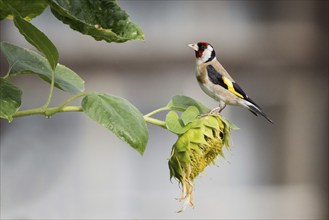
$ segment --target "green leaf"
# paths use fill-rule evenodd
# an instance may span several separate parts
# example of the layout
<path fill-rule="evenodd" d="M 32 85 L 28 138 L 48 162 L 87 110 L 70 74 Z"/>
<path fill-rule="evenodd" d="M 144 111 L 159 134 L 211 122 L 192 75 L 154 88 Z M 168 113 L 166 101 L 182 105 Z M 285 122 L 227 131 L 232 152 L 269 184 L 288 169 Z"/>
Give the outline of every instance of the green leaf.
<path fill-rule="evenodd" d="M 186 132 L 190 127 L 191 126 L 184 126 L 184 125 L 181 119 L 179 119 L 179 117 L 175 111 L 171 111 L 167 113 L 166 118 L 166 126 L 168 130 L 176 134 L 182 134 Z"/>
<path fill-rule="evenodd" d="M 233 129 L 235 130 L 239 130 L 239 128 L 234 124 L 229 121 L 222 118 L 222 121 L 224 125 L 224 135 L 223 140 L 227 150 L 228 148 L 229 150 L 229 145 L 230 145 L 229 141 L 230 135 L 229 135 L 231 130 Z"/>
<path fill-rule="evenodd" d="M 214 129 L 218 129 L 219 126 L 220 128 L 219 123 L 219 122 L 216 117 L 214 117 L 210 115 L 209 116 L 205 116 L 203 120 L 204 125 L 208 126 L 209 127 Z"/>
<path fill-rule="evenodd" d="M 177 152 L 185 152 L 189 150 L 190 146 L 189 147 L 190 141 L 189 136 L 187 135 L 180 135 L 175 144 L 175 150 L 177 150 Z"/>
<path fill-rule="evenodd" d="M 200 113 L 197 107 L 193 106 L 189 106 L 182 114 L 181 117 L 182 122 L 183 120 L 184 125 L 186 125 L 191 122 L 195 121 L 195 120 L 200 114 Z"/>
<path fill-rule="evenodd" d="M 34 46 L 41 52 L 44 54 L 48 61 L 52 69 L 55 70 L 56 66 L 58 62 L 59 55 L 57 49 L 53 43 L 51 42 L 47 36 L 33 25 L 27 21 L 26 21 L 18 15 L 14 15 L 14 21 L 15 25 L 19 30 L 19 32 L 23 35 L 26 40 Z"/>
<path fill-rule="evenodd" d="M 201 129 L 203 134 L 209 138 L 214 138 L 213 128 L 212 130 L 211 128 L 206 126 L 202 126 Z"/>
<path fill-rule="evenodd" d="M 203 134 L 201 129 L 197 128 L 192 128 L 187 131 L 187 134 L 190 138 L 190 142 L 198 144 L 207 144 L 207 143 L 204 137 L 204 134 Z"/>
<path fill-rule="evenodd" d="M 11 19 L 15 16 L 14 15 L 11 10 L 10 7 L 14 8 L 25 20 L 30 20 L 35 17 L 41 14 L 48 5 L 48 4 L 47 0 L 35 0 L 33 1 L 29 0 L 28 4 L 27 5 L 27 0 L 0 0 L 0 20 L 2 20 L 6 18 Z"/>
<path fill-rule="evenodd" d="M 44 57 L 37 53 L 28 49 L 22 48 L 5 42 L 1 42 L 0 47 L 2 51 L 6 57 L 8 61 L 10 68 L 9 75 L 22 74 L 35 74 L 48 82 L 52 81 L 51 80 L 51 76 L 52 72 L 48 62 Z M 55 70 L 55 85 L 56 87 L 72 94 L 76 94 L 84 91 L 84 82 L 75 72 L 61 64 L 59 64 Z"/>
<path fill-rule="evenodd" d="M 21 97 L 22 93 L 20 89 L 12 84 L 7 80 L 2 78 L 0 78 L 0 118 L 4 118 L 7 119 L 10 123 L 13 119 L 12 115 L 13 116 L 18 110 L 21 104 Z"/>
<path fill-rule="evenodd" d="M 239 130 L 240 128 L 238 126 L 231 122 L 223 118 L 222 117 L 222 121 L 227 124 L 226 125 L 226 126 L 233 130 Z"/>
<path fill-rule="evenodd" d="M 97 40 L 104 40 L 108 42 L 124 42 L 130 40 L 144 40 L 144 34 L 139 26 L 130 21 L 128 14 L 120 8 L 116 1 L 112 0 L 92 0 L 94 1 L 87 0 L 50 0 L 50 5 L 52 13 L 60 20 L 64 23 L 69 25 L 72 29 L 91 36 Z"/>
<path fill-rule="evenodd" d="M 193 106 L 197 107 L 197 108 L 201 114 L 204 114 L 210 111 L 210 109 L 205 106 L 201 103 L 189 97 L 185 96 L 174 96 L 171 101 L 167 104 L 167 107 L 173 110 L 185 111 L 189 106 Z"/>
<path fill-rule="evenodd" d="M 84 97 L 82 101 L 82 108 L 85 114 L 106 128 L 110 130 L 121 139 L 136 149 L 142 156 L 148 141 L 148 131 L 147 126 L 140 111 L 128 101 L 122 98 L 101 93 L 93 93 Z"/>

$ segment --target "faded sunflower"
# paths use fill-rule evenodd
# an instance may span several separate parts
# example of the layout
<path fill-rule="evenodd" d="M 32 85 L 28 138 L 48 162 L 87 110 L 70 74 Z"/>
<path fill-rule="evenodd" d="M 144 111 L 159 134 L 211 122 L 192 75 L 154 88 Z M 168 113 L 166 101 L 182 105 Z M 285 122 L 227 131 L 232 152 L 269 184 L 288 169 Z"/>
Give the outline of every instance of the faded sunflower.
<path fill-rule="evenodd" d="M 170 178 L 173 177 L 178 180 L 182 188 L 182 195 L 179 200 L 184 202 L 182 209 L 177 212 L 184 211 L 188 204 L 193 207 L 193 181 L 209 164 L 213 163 L 214 159 L 219 155 L 223 156 L 223 148 L 224 144 L 229 149 L 228 139 L 231 128 L 230 124 L 219 115 L 215 114 L 210 115 L 204 115 L 198 117 L 190 117 L 188 121 L 183 119 L 184 115 L 182 115 L 181 123 L 183 128 L 179 135 L 177 140 L 172 149 L 169 161 Z M 186 110 L 190 112 L 194 112 L 192 115 L 195 115 L 195 110 L 191 108 Z"/>

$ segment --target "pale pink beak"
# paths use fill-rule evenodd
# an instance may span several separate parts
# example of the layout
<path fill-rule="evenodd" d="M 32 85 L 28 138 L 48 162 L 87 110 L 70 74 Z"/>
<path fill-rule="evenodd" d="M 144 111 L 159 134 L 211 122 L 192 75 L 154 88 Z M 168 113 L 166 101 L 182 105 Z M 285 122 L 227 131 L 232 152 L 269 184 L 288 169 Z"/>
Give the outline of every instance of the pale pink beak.
<path fill-rule="evenodd" d="M 197 44 L 188 44 L 188 47 L 191 47 L 193 50 L 198 51 L 199 48 L 198 48 Z"/>

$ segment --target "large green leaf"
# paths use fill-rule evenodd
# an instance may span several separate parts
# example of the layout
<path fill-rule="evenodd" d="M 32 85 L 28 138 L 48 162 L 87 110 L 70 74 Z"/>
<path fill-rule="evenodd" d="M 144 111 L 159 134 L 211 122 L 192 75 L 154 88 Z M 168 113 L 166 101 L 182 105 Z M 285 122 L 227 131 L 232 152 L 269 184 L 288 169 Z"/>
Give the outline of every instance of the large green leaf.
<path fill-rule="evenodd" d="M 50 5 L 52 13 L 60 20 L 64 23 L 69 25 L 72 29 L 91 36 L 98 40 L 104 40 L 108 42 L 124 42 L 130 40 L 144 40 L 144 34 L 139 26 L 130 21 L 128 14 L 120 8 L 115 0 L 50 0 Z"/>
<path fill-rule="evenodd" d="M 18 110 L 21 104 L 21 97 L 22 93 L 20 89 L 12 84 L 7 80 L 2 78 L 0 78 L 0 118 L 4 118 L 8 119 L 9 122 L 11 122 L 13 118 L 12 115 L 16 113 Z"/>
<path fill-rule="evenodd" d="M 24 36 L 26 40 L 34 46 L 41 52 L 44 54 L 48 61 L 52 69 L 55 70 L 56 66 L 58 62 L 59 55 L 57 49 L 53 43 L 49 40 L 47 36 L 33 25 L 19 16 L 17 13 L 14 17 L 14 21 L 15 25 L 19 30 L 20 33 Z"/>
<path fill-rule="evenodd" d="M 15 16 L 14 15 L 11 10 L 10 7 L 14 8 L 25 20 L 30 20 L 35 17 L 42 13 L 44 10 L 48 5 L 48 4 L 47 0 L 32 0 L 34 1 L 29 0 L 27 4 L 27 0 L 0 0 L 0 20 L 2 20 L 6 18 L 11 19 Z"/>
<path fill-rule="evenodd" d="M 6 57 L 8 61 L 10 68 L 9 75 L 22 74 L 36 74 L 48 82 L 52 81 L 51 80 L 51 76 L 52 72 L 48 62 L 44 57 L 37 53 L 28 49 L 22 48 L 5 42 L 1 42 L 0 47 L 2 51 Z M 74 94 L 84 91 L 84 82 L 75 72 L 61 64 L 59 64 L 55 70 L 55 86 L 67 92 Z"/>
<path fill-rule="evenodd" d="M 210 111 L 210 109 L 205 106 L 201 103 L 189 97 L 185 96 L 174 96 L 171 100 L 166 106 L 173 110 L 185 111 L 189 106 L 195 106 L 199 111 L 202 114 L 206 113 Z"/>
<path fill-rule="evenodd" d="M 110 130 L 121 139 L 130 145 L 135 149 L 141 154 L 143 155 L 146 146 L 148 141 L 148 131 L 147 126 L 140 111 L 128 101 L 122 98 L 101 93 L 93 93 L 84 97 L 82 101 L 82 108 L 85 114 L 106 128 Z"/>

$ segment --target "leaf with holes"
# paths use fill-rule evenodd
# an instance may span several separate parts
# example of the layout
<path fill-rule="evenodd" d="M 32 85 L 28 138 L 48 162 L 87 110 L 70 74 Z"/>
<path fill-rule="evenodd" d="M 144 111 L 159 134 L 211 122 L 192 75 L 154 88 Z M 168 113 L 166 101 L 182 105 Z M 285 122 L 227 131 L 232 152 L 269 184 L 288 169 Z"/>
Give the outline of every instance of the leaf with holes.
<path fill-rule="evenodd" d="M 52 13 L 60 20 L 64 23 L 69 25 L 73 29 L 80 32 L 80 33 L 89 35 L 98 40 L 104 40 L 108 42 L 119 42 L 117 43 L 125 42 L 129 40 L 144 40 L 144 35 L 140 27 L 132 22 L 126 12 L 120 8 L 116 1 L 112 0 L 75 1 L 59 0 L 50 0 L 50 5 Z"/>
<path fill-rule="evenodd" d="M 35 17 L 42 13 L 44 10 L 48 5 L 48 4 L 47 0 L 29 1 L 27 5 L 26 0 L 0 0 L 0 20 L 2 20 L 6 18 L 8 19 L 12 19 L 14 15 L 10 7 L 15 9 L 25 20 L 30 20 Z"/>

